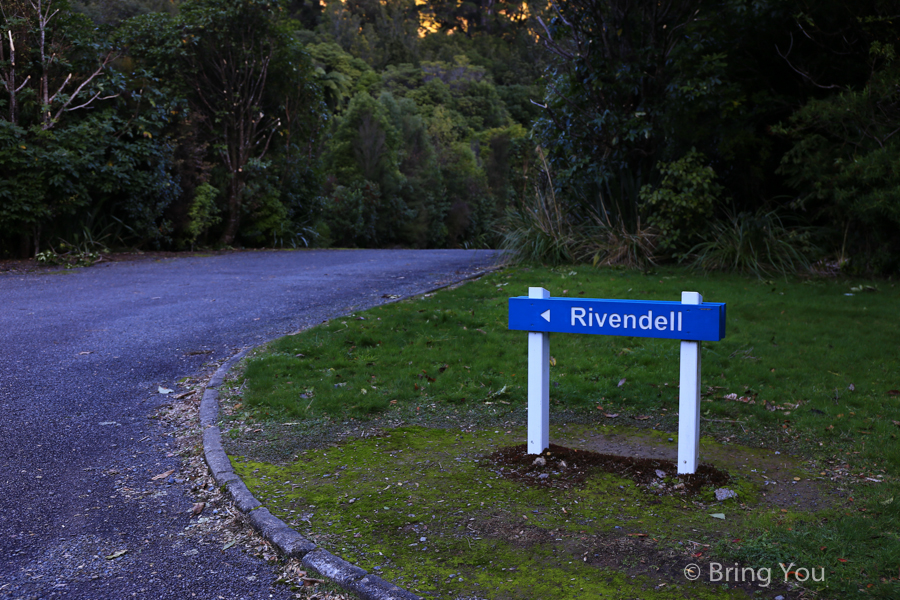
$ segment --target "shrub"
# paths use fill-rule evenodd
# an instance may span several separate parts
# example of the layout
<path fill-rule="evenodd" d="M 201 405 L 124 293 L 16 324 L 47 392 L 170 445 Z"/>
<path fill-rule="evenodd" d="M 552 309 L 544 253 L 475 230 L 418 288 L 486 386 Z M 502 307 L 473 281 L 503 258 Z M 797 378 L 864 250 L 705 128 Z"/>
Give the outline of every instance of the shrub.
<path fill-rule="evenodd" d="M 643 186 L 640 191 L 641 204 L 649 214 L 648 223 L 659 230 L 659 250 L 673 252 L 688 248 L 699 241 L 701 233 L 706 230 L 715 205 L 723 188 L 716 182 L 714 169 L 705 165 L 705 155 L 693 149 L 683 157 L 670 163 L 661 163 L 659 170 L 663 177 L 660 185 L 655 189 L 650 185 Z"/>
<path fill-rule="evenodd" d="M 808 256 L 816 250 L 811 241 L 812 230 L 808 228 L 787 228 L 776 212 L 761 209 L 754 213 L 741 213 L 713 223 L 704 241 L 694 246 L 685 257 L 692 256 L 692 265 L 704 271 L 714 270 L 748 272 L 760 276 L 777 273 L 782 275 L 807 270 L 810 265 Z"/>

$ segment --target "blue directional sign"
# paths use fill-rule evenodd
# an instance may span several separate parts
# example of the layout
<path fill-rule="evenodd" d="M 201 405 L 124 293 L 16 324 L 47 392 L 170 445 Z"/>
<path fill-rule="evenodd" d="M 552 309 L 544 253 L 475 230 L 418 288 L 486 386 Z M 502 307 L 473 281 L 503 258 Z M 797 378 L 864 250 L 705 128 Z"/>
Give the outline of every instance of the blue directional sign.
<path fill-rule="evenodd" d="M 725 335 L 725 304 L 705 302 L 691 305 L 673 301 L 656 301 L 564 298 L 554 297 L 543 299 L 522 296 L 509 298 L 509 329 L 536 332 L 555 332 L 671 339 L 694 341 L 720 341 Z"/>

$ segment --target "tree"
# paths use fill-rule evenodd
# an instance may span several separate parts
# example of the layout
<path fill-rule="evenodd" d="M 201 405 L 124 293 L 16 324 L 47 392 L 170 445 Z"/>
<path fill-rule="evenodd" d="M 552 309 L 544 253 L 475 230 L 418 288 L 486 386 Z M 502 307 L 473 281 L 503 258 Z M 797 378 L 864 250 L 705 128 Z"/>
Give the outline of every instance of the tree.
<path fill-rule="evenodd" d="M 822 97 L 813 97 L 773 130 L 791 141 L 793 146 L 782 156 L 779 171 L 795 191 L 792 206 L 830 229 L 833 247 L 840 249 L 839 259 L 843 262 L 854 255 L 859 259 L 849 264 L 849 270 L 895 273 L 900 265 L 900 240 L 896 234 L 900 225 L 900 175 L 896 167 L 900 159 L 900 62 L 897 58 L 900 37 L 891 22 L 897 17 L 880 5 L 861 7 L 855 4 L 843 6 L 855 18 L 836 24 L 844 34 L 841 39 L 854 39 L 859 42 L 841 53 L 840 59 L 848 61 L 847 50 L 852 50 L 859 58 L 853 76 L 867 72 L 869 78 L 861 85 L 848 84 L 846 76 L 833 79 L 833 73 L 816 69 L 817 64 L 802 54 L 791 56 L 793 66 L 810 85 L 832 92 Z M 832 37 L 833 30 L 814 16 L 807 16 L 806 28 L 815 43 Z M 860 57 L 860 44 L 869 51 Z"/>
<path fill-rule="evenodd" d="M 249 179 L 252 175 L 267 177 L 266 169 L 275 137 L 287 147 L 299 143 L 309 149 L 320 128 L 322 116 L 318 89 L 312 83 L 313 77 L 309 60 L 286 26 L 279 21 L 281 4 L 274 0 L 195 0 L 183 3 L 180 16 L 165 28 L 166 37 L 144 52 L 149 59 L 167 54 L 176 61 L 181 90 L 186 96 L 193 113 L 201 116 L 200 123 L 225 173 L 225 217 L 220 243 L 231 244 L 239 233 L 242 216 L 250 206 L 246 193 Z"/>
<path fill-rule="evenodd" d="M 0 45 L 0 172 L 2 207 L 0 211 L 0 228 L 8 237 L 19 236 L 21 254 L 39 253 L 42 239 L 54 239 L 103 219 L 92 215 L 120 213 L 138 219 L 129 223 L 143 235 L 154 227 L 155 209 L 167 202 L 175 182 L 159 169 L 168 162 L 167 149 L 153 141 L 161 120 L 165 121 L 165 101 L 148 114 L 141 110 L 142 91 L 129 89 L 123 74 L 112 67 L 121 51 L 85 17 L 71 13 L 63 0 L 12 0 L 2 5 L 4 35 Z"/>

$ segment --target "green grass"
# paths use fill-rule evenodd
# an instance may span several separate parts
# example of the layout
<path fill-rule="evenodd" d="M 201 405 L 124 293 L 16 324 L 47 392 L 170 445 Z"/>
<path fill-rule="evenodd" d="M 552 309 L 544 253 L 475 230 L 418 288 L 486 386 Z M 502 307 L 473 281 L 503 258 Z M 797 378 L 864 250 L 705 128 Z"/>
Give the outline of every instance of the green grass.
<path fill-rule="evenodd" d="M 771 512 L 754 503 L 740 519 L 728 519 L 728 529 L 708 532 L 718 554 L 744 563 L 776 567 L 779 561 L 828 568 L 827 584 L 807 582 L 805 586 L 835 599 L 862 592 L 871 597 L 895 597 L 900 566 L 900 485 L 900 446 L 897 442 L 900 397 L 888 393 L 900 387 L 896 314 L 900 291 L 893 283 L 832 280 L 758 280 L 735 275 L 697 275 L 684 270 L 660 269 L 649 274 L 578 267 L 555 269 L 511 269 L 429 297 L 392 304 L 343 318 L 272 343 L 266 352 L 247 362 L 243 405 L 232 417 L 271 423 L 265 430 L 272 444 L 290 436 L 277 422 L 298 423 L 291 431 L 311 433 L 347 424 L 422 424 L 445 429 L 447 436 L 492 434 L 494 444 L 520 443 L 526 393 L 526 335 L 506 330 L 508 296 L 526 295 L 529 286 L 545 286 L 553 296 L 677 300 L 683 290 L 699 291 L 707 301 L 727 302 L 727 333 L 724 341 L 703 344 L 703 433 L 726 445 L 763 448 L 797 456 L 814 474 L 854 499 L 838 506 L 813 512 Z M 675 431 L 677 422 L 678 342 L 668 340 L 552 334 L 551 415 L 561 428 L 566 422 L 592 422 Z M 547 561 L 485 535 L 481 550 L 447 534 L 459 547 L 458 564 L 481 565 L 484 582 L 501 577 L 479 559 L 479 553 Z M 280 465 L 252 464 L 285 482 L 301 471 L 311 478 L 318 464 L 297 451 L 297 459 Z M 375 544 L 365 527 L 356 532 L 398 565 L 412 556 L 394 539 Z M 443 563 L 430 569 L 416 566 L 434 589 L 449 592 L 442 569 L 458 570 Z M 659 523 L 657 540 L 676 539 L 673 526 L 688 526 L 678 512 L 672 523 Z M 338 446 L 344 454 L 361 443 L 355 463 L 371 465 L 363 456 L 374 440 L 361 440 Z M 496 503 L 486 486 L 461 498 Z M 506 491 L 524 507 L 537 503 L 521 490 L 512 487 Z M 338 513 L 340 491 L 322 492 Z M 279 510 L 279 492 L 258 488 Z M 518 597 L 509 586 L 489 597 Z M 607 532 L 613 525 L 597 521 L 591 531 Z M 354 473 L 352 485 L 364 485 L 367 475 Z M 352 549 L 363 567 L 371 555 Z M 394 456 L 381 455 L 385 468 L 394 468 Z M 444 434 L 436 434 L 420 436 L 436 445 Z M 423 472 L 410 476 L 420 483 L 430 478 Z M 510 585 L 535 585 L 516 576 Z M 733 474 L 742 475 L 740 466 L 724 465 Z M 452 459 L 456 475 L 466 470 Z M 725 400 L 729 393 L 750 401 Z M 334 539 L 351 548 L 335 529 Z"/>

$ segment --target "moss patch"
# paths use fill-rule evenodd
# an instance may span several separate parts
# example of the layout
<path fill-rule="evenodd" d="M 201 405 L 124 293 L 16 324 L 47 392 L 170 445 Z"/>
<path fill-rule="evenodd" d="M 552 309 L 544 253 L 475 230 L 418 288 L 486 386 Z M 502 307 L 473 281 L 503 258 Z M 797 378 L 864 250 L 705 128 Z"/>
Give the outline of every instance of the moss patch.
<path fill-rule="evenodd" d="M 683 575 L 684 566 L 707 556 L 718 539 L 740 537 L 752 512 L 758 517 L 773 510 L 763 504 L 749 506 L 743 497 L 761 498 L 759 485 L 735 475 L 739 497 L 720 503 L 700 499 L 712 495 L 712 488 L 699 490 L 699 496 L 661 495 L 634 479 L 594 469 L 571 488 L 527 485 L 506 477 L 489 455 L 499 447 L 510 447 L 523 438 L 521 430 L 467 432 L 410 426 L 394 429 L 379 437 L 350 441 L 327 448 L 307 450 L 289 464 L 277 465 L 234 458 L 235 469 L 266 506 L 298 531 L 339 556 L 426 597 L 561 598 L 730 598 L 761 589 L 757 584 L 738 588 L 688 582 Z M 727 515 L 724 520 L 711 517 L 715 512 Z"/>

